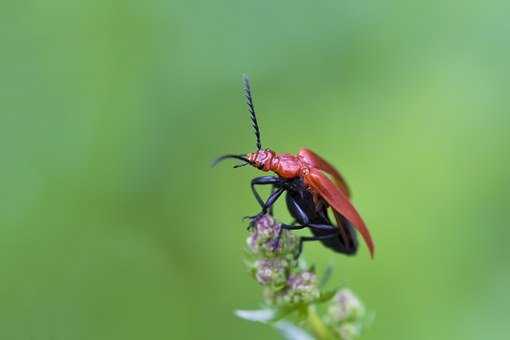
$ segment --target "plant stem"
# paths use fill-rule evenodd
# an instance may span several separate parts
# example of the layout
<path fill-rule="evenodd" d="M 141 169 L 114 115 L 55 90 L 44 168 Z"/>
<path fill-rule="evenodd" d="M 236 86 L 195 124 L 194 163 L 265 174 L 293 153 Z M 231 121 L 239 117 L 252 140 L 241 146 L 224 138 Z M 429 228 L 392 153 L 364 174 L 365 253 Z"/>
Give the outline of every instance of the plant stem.
<path fill-rule="evenodd" d="M 310 327 L 318 339 L 322 339 L 325 340 L 334 338 L 328 328 L 321 319 L 317 313 L 315 306 L 311 305 L 307 309 L 308 319 L 308 323 Z"/>

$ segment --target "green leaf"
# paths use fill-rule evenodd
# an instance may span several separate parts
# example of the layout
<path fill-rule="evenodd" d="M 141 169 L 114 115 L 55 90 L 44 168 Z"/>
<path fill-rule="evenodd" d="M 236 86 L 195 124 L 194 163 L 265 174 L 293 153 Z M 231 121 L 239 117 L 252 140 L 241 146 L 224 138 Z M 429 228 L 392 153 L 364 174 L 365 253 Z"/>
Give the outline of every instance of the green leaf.
<path fill-rule="evenodd" d="M 249 321 L 266 323 L 273 320 L 276 314 L 277 314 L 275 310 L 267 308 L 268 309 L 252 310 L 238 310 L 234 311 L 235 315 L 241 318 Z"/>
<path fill-rule="evenodd" d="M 267 323 L 283 317 L 298 308 L 296 305 L 292 307 L 281 308 L 276 311 L 272 309 L 248 310 L 236 310 L 235 315 L 243 319 L 250 321 L 263 323 Z M 294 325 L 290 321 L 281 320 L 272 324 L 282 335 L 286 340 L 313 340 L 314 338 L 304 330 Z"/>
<path fill-rule="evenodd" d="M 330 290 L 323 292 L 321 292 L 320 297 L 313 301 L 313 302 L 318 304 L 323 303 L 328 301 L 336 294 L 337 290 L 336 289 L 334 290 Z"/>
<path fill-rule="evenodd" d="M 330 279 L 332 275 L 333 271 L 333 267 L 330 265 L 328 265 L 325 270 L 320 281 L 319 286 L 320 289 L 324 288 L 327 283 Z"/>
<path fill-rule="evenodd" d="M 298 327 L 287 321 L 280 321 L 276 323 L 275 322 L 274 326 L 282 335 L 285 339 L 290 340 L 314 340 L 314 337 L 312 336 L 302 328 Z"/>
<path fill-rule="evenodd" d="M 241 318 L 249 321 L 266 323 L 277 322 L 295 311 L 303 307 L 298 304 L 296 305 L 289 305 L 280 307 L 276 309 L 267 308 L 263 309 L 255 310 L 239 310 L 233 311 L 235 315 Z"/>
<path fill-rule="evenodd" d="M 298 305 L 289 305 L 281 307 L 280 307 L 277 309 L 272 321 L 278 321 L 282 319 L 293 312 L 297 310 L 300 306 Z"/>

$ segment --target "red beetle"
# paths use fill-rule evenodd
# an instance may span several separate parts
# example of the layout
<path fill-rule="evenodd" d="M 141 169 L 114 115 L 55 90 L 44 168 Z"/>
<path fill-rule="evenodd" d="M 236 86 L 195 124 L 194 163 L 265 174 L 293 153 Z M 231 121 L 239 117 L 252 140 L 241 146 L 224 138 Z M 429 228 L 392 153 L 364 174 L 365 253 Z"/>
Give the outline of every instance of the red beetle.
<path fill-rule="evenodd" d="M 311 194 L 315 211 L 307 213 L 304 217 L 308 225 L 317 226 L 318 229 L 325 229 L 324 225 L 311 223 L 318 218 L 324 221 L 329 221 L 326 210 L 329 206 L 333 211 L 337 222 L 336 233 L 348 243 L 348 238 L 354 238 L 351 242 L 355 247 L 355 235 L 349 236 L 349 231 L 342 222 L 352 225 L 360 232 L 373 258 L 375 248 L 370 233 L 361 217 L 350 201 L 350 194 L 347 184 L 341 175 L 331 164 L 309 149 L 301 149 L 297 155 L 285 153 L 277 153 L 269 149 L 262 150 L 260 139 L 260 131 L 256 117 L 252 97 L 250 83 L 248 77 L 244 76 L 245 94 L 256 136 L 257 151 L 243 155 L 225 155 L 218 158 L 214 164 L 231 157 L 245 162 L 234 167 L 240 167 L 248 164 L 266 172 L 273 171 L 278 177 L 264 176 L 252 181 L 252 188 L 257 199 L 263 208 L 263 212 L 253 217 L 261 216 L 268 210 L 285 189 L 297 191 L 290 183 L 297 181 Z M 254 189 L 254 184 L 273 184 L 278 190 L 272 193 L 268 201 L 264 204 Z M 314 212 L 323 209 L 319 215 Z M 298 228 L 286 225 L 291 229 L 298 229 Z M 329 248 L 338 248 L 339 244 Z M 336 250 L 345 253 L 350 253 L 347 251 Z M 317 237 L 313 239 L 325 239 Z M 297 193 L 303 196 L 302 192 Z"/>

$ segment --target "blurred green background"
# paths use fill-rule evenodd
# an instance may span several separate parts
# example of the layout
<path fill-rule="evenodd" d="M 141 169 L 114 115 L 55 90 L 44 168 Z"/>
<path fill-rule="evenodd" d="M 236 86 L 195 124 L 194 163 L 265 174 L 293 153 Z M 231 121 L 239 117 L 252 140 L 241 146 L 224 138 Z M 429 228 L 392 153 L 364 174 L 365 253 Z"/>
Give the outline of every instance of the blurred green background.
<path fill-rule="evenodd" d="M 248 180 L 261 173 L 254 169 L 232 169 L 228 163 L 212 169 L 209 162 L 221 153 L 253 151 L 254 140 L 241 94 L 241 74 L 247 72 L 252 78 L 264 145 L 282 152 L 297 152 L 303 145 L 314 149 L 341 169 L 354 191 L 354 201 L 370 227 L 378 248 L 374 262 L 370 260 L 364 245 L 356 258 L 341 257 L 314 243 L 305 246 L 306 259 L 321 268 L 331 264 L 336 268 L 331 285 L 345 285 L 354 289 L 377 318 L 363 339 L 507 339 L 510 302 L 509 240 L 510 167 L 509 107 L 510 27 L 508 2 L 311 1 L 45 1 L 3 2 L 1 6 L 0 109 L 0 339 L 278 339 L 274 330 L 235 318 L 232 310 L 258 308 L 261 292 L 243 265 L 242 251 L 247 233 L 240 217 L 257 212 L 257 206 L 249 190 Z"/>

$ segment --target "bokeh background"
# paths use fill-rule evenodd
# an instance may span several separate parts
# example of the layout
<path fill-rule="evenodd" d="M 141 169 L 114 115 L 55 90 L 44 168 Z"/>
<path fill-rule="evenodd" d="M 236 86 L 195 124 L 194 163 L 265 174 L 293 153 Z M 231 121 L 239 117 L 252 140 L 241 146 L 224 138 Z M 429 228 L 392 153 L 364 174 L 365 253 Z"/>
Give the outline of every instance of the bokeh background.
<path fill-rule="evenodd" d="M 0 339 L 278 339 L 273 329 L 235 318 L 232 310 L 257 308 L 260 304 L 260 289 L 247 273 L 241 256 L 247 232 L 240 218 L 258 210 L 247 183 L 260 172 L 250 168 L 232 169 L 228 163 L 212 169 L 209 162 L 221 153 L 253 151 L 254 139 L 241 93 L 241 74 L 247 72 L 252 78 L 264 145 L 278 151 L 295 152 L 307 145 L 341 168 L 354 191 L 354 201 L 370 226 L 377 245 L 376 259 L 371 261 L 364 246 L 355 258 L 336 255 L 317 244 L 307 244 L 304 255 L 321 270 L 331 263 L 335 270 L 331 284 L 352 287 L 377 317 L 363 339 L 507 339 L 510 321 L 509 213 L 510 195 L 509 109 L 510 26 L 508 1 L 371 2 L 367 1 L 74 1 L 33 0 L 2 3 L 0 70 Z"/>

